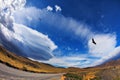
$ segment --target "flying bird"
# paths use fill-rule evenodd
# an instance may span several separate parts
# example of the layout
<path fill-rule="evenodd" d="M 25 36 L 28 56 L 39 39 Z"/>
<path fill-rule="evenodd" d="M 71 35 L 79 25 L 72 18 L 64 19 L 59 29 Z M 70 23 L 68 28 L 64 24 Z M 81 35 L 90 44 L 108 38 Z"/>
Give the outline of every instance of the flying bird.
<path fill-rule="evenodd" d="M 92 43 L 96 45 L 96 43 L 93 37 L 92 39 Z"/>

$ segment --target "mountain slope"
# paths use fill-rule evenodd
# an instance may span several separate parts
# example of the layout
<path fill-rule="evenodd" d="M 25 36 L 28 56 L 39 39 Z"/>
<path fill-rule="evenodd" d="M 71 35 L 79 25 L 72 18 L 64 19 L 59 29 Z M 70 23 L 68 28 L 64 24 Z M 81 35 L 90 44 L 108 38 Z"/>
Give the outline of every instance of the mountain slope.
<path fill-rule="evenodd" d="M 41 63 L 34 61 L 31 60 L 17 55 L 8 51 L 4 48 L 1 45 L 0 48 L 0 62 L 5 64 L 11 67 L 17 68 L 17 69 L 31 72 L 40 73 L 58 73 L 63 72 L 67 73 L 63 75 L 63 80 L 67 79 L 78 80 L 120 80 L 120 59 L 111 61 L 96 67 L 86 68 L 82 69 L 73 67 L 70 67 L 66 69 L 62 68 L 58 68 L 50 65 L 49 64 Z"/>
<path fill-rule="evenodd" d="M 68 79 L 77 80 L 120 80 L 120 59 L 116 60 L 114 60 L 110 61 L 98 66 L 94 67 L 87 68 L 81 69 L 81 72 L 79 68 L 78 70 L 71 72 L 70 71 L 62 77 L 65 78 L 62 80 L 68 80 L 66 79 L 70 80 Z"/>
<path fill-rule="evenodd" d="M 65 69 L 62 68 L 58 68 L 50 65 L 49 64 L 41 63 L 34 61 L 31 60 L 17 55 L 8 51 L 4 48 L 1 46 L 0 47 L 0 62 L 1 62 L 11 67 L 12 67 L 22 70 L 32 72 L 48 73 L 54 73 L 61 72 Z"/>
<path fill-rule="evenodd" d="M 98 67 L 102 67 L 115 66 L 119 66 L 120 64 L 120 59 L 116 60 L 112 60 L 103 64 L 98 66 Z"/>

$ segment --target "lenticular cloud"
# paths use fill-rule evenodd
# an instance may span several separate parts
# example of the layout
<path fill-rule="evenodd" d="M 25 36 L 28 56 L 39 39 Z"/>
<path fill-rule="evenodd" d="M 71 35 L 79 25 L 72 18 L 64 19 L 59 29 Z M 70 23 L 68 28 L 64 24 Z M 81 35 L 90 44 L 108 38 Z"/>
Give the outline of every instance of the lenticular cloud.
<path fill-rule="evenodd" d="M 20 9 L 23 8 L 26 2 L 26 0 L 0 0 L 0 44 L 2 45 L 9 50 L 17 54 L 27 57 L 39 60 L 46 60 L 50 59 L 53 55 L 52 56 L 52 51 L 57 48 L 57 47 L 52 40 L 48 38 L 48 36 L 41 33 L 25 26 L 25 25 L 15 23 L 15 20 L 13 16 L 12 16 L 14 12 L 15 12 Z"/>

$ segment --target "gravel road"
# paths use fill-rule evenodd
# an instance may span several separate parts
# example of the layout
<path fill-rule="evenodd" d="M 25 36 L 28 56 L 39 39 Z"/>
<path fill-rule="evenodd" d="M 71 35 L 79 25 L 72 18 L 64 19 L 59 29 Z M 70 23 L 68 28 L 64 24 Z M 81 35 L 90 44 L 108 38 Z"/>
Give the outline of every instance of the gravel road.
<path fill-rule="evenodd" d="M 39 73 L 41 74 L 37 73 L 33 73 L 22 71 L 15 69 L 9 67 L 5 65 L 0 63 L 0 80 L 60 80 L 60 79 L 62 75 L 63 74 L 43 74 Z"/>

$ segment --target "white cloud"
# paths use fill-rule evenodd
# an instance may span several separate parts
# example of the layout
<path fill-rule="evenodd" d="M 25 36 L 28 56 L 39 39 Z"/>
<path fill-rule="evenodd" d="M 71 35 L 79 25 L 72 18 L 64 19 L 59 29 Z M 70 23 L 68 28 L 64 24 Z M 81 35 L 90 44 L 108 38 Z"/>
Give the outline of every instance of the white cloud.
<path fill-rule="evenodd" d="M 89 59 L 87 58 L 84 56 L 84 58 L 81 54 L 81 56 L 68 56 L 58 57 L 54 57 L 52 58 L 48 61 L 44 61 L 45 63 L 49 63 L 56 66 L 69 67 L 74 67 L 72 66 L 77 67 L 79 67 L 76 65 L 79 65 L 83 63 L 84 63 Z M 80 66 L 83 67 L 85 65 Z M 84 60 L 85 62 L 83 62 Z M 86 60 L 86 61 L 85 61 L 85 60 Z"/>
<path fill-rule="evenodd" d="M 97 57 L 106 56 L 106 53 L 108 56 L 108 52 L 109 53 L 115 49 L 116 43 L 116 36 L 113 34 L 114 35 L 110 34 L 97 34 L 99 35 L 94 35 L 94 37 L 93 37 L 96 43 L 96 45 L 92 43 L 92 42 L 91 38 L 88 43 L 89 50 L 89 54 L 90 53 L 95 56 Z"/>
<path fill-rule="evenodd" d="M 88 25 L 84 24 L 85 23 L 79 22 L 77 21 L 72 18 L 68 17 L 64 17 L 63 15 L 58 14 L 51 12 L 53 13 L 49 12 L 45 11 L 46 10 L 41 10 L 40 14 L 42 14 L 41 17 L 42 21 L 46 23 L 48 25 L 52 26 L 52 28 L 56 27 L 60 29 L 62 29 L 67 32 L 69 33 L 73 33 L 72 34 L 81 38 L 83 38 L 87 39 L 87 40 L 93 36 L 93 34 L 89 28 Z"/>
<path fill-rule="evenodd" d="M 21 8 L 25 5 L 26 1 L 24 0 L 1 0 L 0 3 L 0 21 L 3 25 L 7 27 L 11 30 L 12 30 L 12 28 L 13 24 L 12 24 L 14 20 L 12 16 L 11 16 L 15 11 L 16 10 L 20 8 L 21 6 Z"/>
<path fill-rule="evenodd" d="M 119 47 L 115 47 L 115 48 L 111 50 L 112 51 L 107 53 L 101 54 L 100 54 L 98 50 L 98 53 L 93 53 L 95 54 L 91 53 L 85 54 L 81 54 L 74 56 L 74 52 L 71 56 L 57 57 L 59 58 L 54 57 L 48 61 L 45 61 L 45 63 L 49 63 L 55 65 L 56 66 L 71 67 L 81 67 L 79 68 L 91 67 L 102 64 L 104 62 L 105 62 L 110 59 L 116 57 L 114 56 L 120 55 L 120 45 Z"/>
<path fill-rule="evenodd" d="M 26 7 L 28 8 L 23 8 L 20 10 L 14 13 L 14 17 L 16 18 L 15 22 L 17 23 L 24 24 L 28 24 L 34 22 L 40 21 L 40 19 L 44 22 L 49 25 L 51 25 L 54 27 L 52 28 L 57 27 L 63 29 L 67 32 L 73 32 L 73 34 L 82 38 L 88 39 L 87 40 L 93 36 L 93 34 L 86 24 L 79 22 L 71 18 L 68 18 L 63 16 L 59 14 L 59 15 L 55 13 L 51 12 L 49 12 L 45 9 L 40 9 L 33 7 Z"/>
<path fill-rule="evenodd" d="M 53 50 L 57 48 L 57 47 L 54 43 L 48 36 L 41 33 L 26 26 L 22 24 L 25 21 L 25 18 L 29 19 L 27 20 L 32 20 L 39 19 L 38 16 L 37 17 L 35 16 L 39 14 L 39 10 L 33 7 L 27 8 L 23 8 L 23 5 L 24 7 L 26 1 L 24 0 L 6 0 L 8 1 L 2 0 L 0 3 L 0 43 L 6 48 L 11 51 L 23 56 L 30 57 L 34 59 L 41 60 L 47 60 L 53 57 L 52 52 Z M 19 20 L 16 21 L 16 20 L 18 16 L 20 17 Z M 18 21 L 18 22 L 22 23 L 20 24 L 14 23 Z M 15 15 L 16 13 L 17 15 L 16 17 Z M 23 22 L 19 22 L 21 21 L 23 21 Z M 15 14 L 13 13 L 15 12 Z M 14 17 L 13 15 L 14 14 Z"/>
<path fill-rule="evenodd" d="M 47 6 L 47 11 L 53 11 L 53 8 L 51 6 Z"/>
<path fill-rule="evenodd" d="M 105 54 L 107 55 L 101 56 L 101 58 L 96 61 L 92 61 L 94 62 L 88 66 L 94 66 L 102 64 L 104 62 L 105 62 L 110 59 L 116 57 L 114 56 L 120 55 L 120 46 L 117 47 L 113 49 L 115 50 L 113 50 L 109 53 Z"/>
<path fill-rule="evenodd" d="M 35 21 L 37 22 L 41 20 L 40 19 L 41 13 L 40 15 L 41 12 L 42 11 L 34 7 L 25 7 L 27 8 L 23 8 L 19 10 L 16 11 L 16 13 L 15 11 L 13 15 L 15 19 L 15 22 L 21 24 L 28 24 L 34 22 L 32 21 L 36 22 Z"/>
<path fill-rule="evenodd" d="M 105 62 L 110 59 L 115 57 L 116 56 L 120 54 L 120 46 L 116 47 L 116 42 L 117 44 L 116 39 L 116 35 L 114 34 L 96 34 L 98 35 L 94 35 L 94 37 L 93 37 L 96 43 L 96 45 L 92 43 L 92 42 L 91 38 L 88 42 L 89 51 L 89 55 L 94 56 L 92 57 L 97 57 L 100 59 L 93 61 L 92 62 L 92 63 L 87 66 L 92 66 L 90 67 L 102 64 L 104 62 Z"/>
<path fill-rule="evenodd" d="M 27 56 L 25 57 L 30 57 L 34 59 L 43 60 L 41 59 L 45 60 L 44 59 L 46 60 L 51 58 L 52 56 L 53 58 L 52 52 L 53 50 L 57 48 L 57 47 L 52 40 L 48 38 L 48 36 L 36 31 L 29 28 L 23 25 L 19 24 L 14 24 L 13 28 L 14 32 L 9 30 L 9 29 L 4 26 L 1 23 L 0 25 L 0 29 L 1 27 L 0 32 L 1 32 L 0 34 L 1 36 L 0 37 L 3 39 L 0 39 L 1 43 L 7 48 L 11 51 L 13 49 L 17 48 L 17 49 L 22 52 L 20 52 L 12 51 L 19 54 L 20 55 Z M 5 44 L 6 43 L 8 44 Z M 9 47 L 10 46 L 12 47 Z"/>
<path fill-rule="evenodd" d="M 62 11 L 61 7 L 57 5 L 55 5 L 55 9 L 57 11 L 55 12 Z"/>

